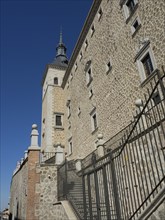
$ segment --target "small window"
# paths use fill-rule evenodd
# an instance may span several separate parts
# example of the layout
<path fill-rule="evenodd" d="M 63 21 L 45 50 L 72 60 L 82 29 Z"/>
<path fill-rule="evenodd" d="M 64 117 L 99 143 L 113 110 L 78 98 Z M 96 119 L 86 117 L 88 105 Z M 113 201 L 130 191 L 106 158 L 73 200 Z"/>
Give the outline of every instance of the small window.
<path fill-rule="evenodd" d="M 45 117 L 43 120 L 43 124 L 45 124 Z"/>
<path fill-rule="evenodd" d="M 82 60 L 82 56 L 83 58 L 82 52 L 80 52 L 79 56 L 80 62 Z"/>
<path fill-rule="evenodd" d="M 61 115 L 56 115 L 56 125 L 58 126 L 62 126 L 62 124 Z"/>
<path fill-rule="evenodd" d="M 106 73 L 110 73 L 109 72 L 112 68 L 111 62 L 109 61 L 106 65 Z"/>
<path fill-rule="evenodd" d="M 98 20 L 99 22 L 101 18 L 103 13 L 102 9 L 100 8 L 98 12 Z"/>
<path fill-rule="evenodd" d="M 92 75 L 92 71 L 91 68 L 89 68 L 86 74 L 87 87 L 88 86 L 89 86 L 93 79 Z"/>
<path fill-rule="evenodd" d="M 69 146 L 68 153 L 70 156 L 73 152 L 73 148 L 72 139 L 71 139 L 67 142 L 69 142 L 69 145 L 68 148 Z"/>
<path fill-rule="evenodd" d="M 75 64 L 75 71 L 76 71 L 78 67 L 77 62 Z"/>
<path fill-rule="evenodd" d="M 86 39 L 85 44 L 85 51 L 87 49 L 88 45 L 88 41 Z"/>
<path fill-rule="evenodd" d="M 81 113 L 81 109 L 82 108 L 78 107 L 78 117 Z"/>
<path fill-rule="evenodd" d="M 95 31 L 95 29 L 94 25 L 92 25 L 91 30 L 91 37 L 92 37 Z"/>
<path fill-rule="evenodd" d="M 58 127 L 56 128 L 61 127 L 63 126 L 63 114 L 61 113 L 55 113 L 55 127 Z"/>
<path fill-rule="evenodd" d="M 68 129 L 71 129 L 71 122 L 69 120 L 68 125 Z"/>
<path fill-rule="evenodd" d="M 97 119 L 96 109 L 94 109 L 93 111 L 92 109 L 91 116 L 91 122 L 92 128 L 92 132 L 96 130 L 98 128 L 98 124 Z"/>
<path fill-rule="evenodd" d="M 97 127 L 97 120 L 96 113 L 92 115 L 93 125 L 93 129 L 94 131 Z"/>
<path fill-rule="evenodd" d="M 42 138 L 46 137 L 45 136 L 45 133 L 43 131 Z"/>
<path fill-rule="evenodd" d="M 73 78 L 73 74 L 71 72 L 70 76 L 70 80 L 74 79 Z"/>
<path fill-rule="evenodd" d="M 56 76 L 54 79 L 54 84 L 57 85 L 58 85 L 58 78 Z"/>
<path fill-rule="evenodd" d="M 93 95 L 93 92 L 92 87 L 89 91 L 89 97 L 90 99 Z"/>
<path fill-rule="evenodd" d="M 141 25 L 139 18 L 140 17 L 137 17 L 132 24 L 131 27 L 132 34 L 134 35 L 134 33 L 138 30 Z"/>
<path fill-rule="evenodd" d="M 67 107 L 68 115 L 68 119 L 71 115 L 71 108 L 70 103 Z"/>

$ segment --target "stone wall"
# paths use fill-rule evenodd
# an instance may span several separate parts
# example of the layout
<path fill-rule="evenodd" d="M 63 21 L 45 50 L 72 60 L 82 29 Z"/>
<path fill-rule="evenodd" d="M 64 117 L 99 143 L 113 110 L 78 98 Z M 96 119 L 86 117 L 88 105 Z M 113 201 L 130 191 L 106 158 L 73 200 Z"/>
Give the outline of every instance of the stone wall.
<path fill-rule="evenodd" d="M 10 195 L 10 212 L 12 216 L 12 220 L 16 217 L 20 220 L 26 220 L 27 201 L 27 190 L 28 172 L 28 159 L 26 159 L 21 166 L 18 172 L 12 177 Z"/>
<path fill-rule="evenodd" d="M 163 20 L 164 16 L 164 0 L 158 2 L 155 0 L 151 1 L 147 0 L 138 2 L 137 8 L 127 22 L 124 13 L 124 9 L 120 6 L 119 1 L 113 0 L 102 0 L 99 8 L 94 18 L 90 17 L 89 21 L 83 31 L 87 33 L 84 41 L 80 41 L 75 50 L 78 55 L 74 62 L 71 57 L 70 65 L 67 71 L 68 77 L 64 85 L 66 100 L 70 99 L 71 115 L 68 120 L 67 113 L 67 108 L 65 114 L 65 119 L 68 124 L 65 127 L 67 131 L 66 136 L 66 141 L 72 137 L 73 152 L 70 158 L 72 159 L 85 156 L 95 149 L 95 142 L 99 133 L 102 133 L 105 141 L 112 137 L 128 124 L 132 119 L 132 115 L 136 109 L 135 104 L 136 99 L 143 98 L 143 94 L 148 86 L 151 76 L 142 82 L 141 75 L 137 67 L 136 56 L 145 41 L 149 40 L 149 46 L 153 53 L 156 67 L 160 70 L 162 65 L 164 65 L 164 48 L 165 48 Z M 90 113 L 95 107 L 98 124 L 98 129 L 92 132 L 91 119 Z M 131 31 L 131 25 L 138 15 L 141 23 L 138 30 L 133 35 Z M 92 81 L 87 86 L 87 70 L 85 70 L 88 61 L 91 61 Z M 95 31 L 91 35 L 91 28 L 94 24 Z M 100 7 L 102 10 L 102 16 L 98 18 Z M 110 60 L 111 66 L 107 72 L 107 65 Z M 93 18 L 92 24 L 88 29 L 88 24 Z M 88 41 L 88 46 L 84 45 L 86 40 Z M 92 89 L 93 96 L 89 95 Z M 81 113 L 78 114 L 79 108 Z M 80 60 L 80 53 L 82 53 Z M 71 69 L 72 61 L 73 65 Z"/>
<path fill-rule="evenodd" d="M 35 215 L 38 216 L 39 220 L 67 220 L 68 218 L 61 204 L 58 204 L 57 191 L 57 167 L 54 165 L 48 165 L 44 164 L 46 165 L 38 165 L 37 169 L 37 173 L 40 173 L 40 181 L 38 184 L 37 182 L 35 194 L 39 194 L 39 204 L 36 208 L 35 211 Z"/>

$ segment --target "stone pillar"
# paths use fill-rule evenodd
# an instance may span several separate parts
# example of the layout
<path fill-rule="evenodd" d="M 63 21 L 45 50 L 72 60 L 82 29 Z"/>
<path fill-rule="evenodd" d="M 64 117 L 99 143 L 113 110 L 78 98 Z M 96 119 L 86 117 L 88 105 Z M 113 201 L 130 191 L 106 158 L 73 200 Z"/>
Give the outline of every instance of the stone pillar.
<path fill-rule="evenodd" d="M 55 164 L 58 165 L 60 165 L 64 160 L 64 150 L 61 144 L 59 143 L 57 143 L 56 148 L 56 149 Z"/>
<path fill-rule="evenodd" d="M 38 220 L 38 219 L 35 215 L 35 209 L 39 202 L 39 195 L 35 193 L 36 189 L 36 185 L 39 181 L 40 176 L 39 175 L 36 171 L 37 165 L 39 162 L 40 148 L 38 145 L 38 135 L 37 125 L 35 124 L 32 125 L 31 140 L 31 144 L 28 149 L 28 173 L 27 192 L 27 206 L 26 219 L 29 220 L 33 219 L 34 220 Z"/>
<path fill-rule="evenodd" d="M 98 156 L 100 157 L 104 156 L 104 144 L 103 135 L 102 134 L 98 134 L 97 148 Z"/>

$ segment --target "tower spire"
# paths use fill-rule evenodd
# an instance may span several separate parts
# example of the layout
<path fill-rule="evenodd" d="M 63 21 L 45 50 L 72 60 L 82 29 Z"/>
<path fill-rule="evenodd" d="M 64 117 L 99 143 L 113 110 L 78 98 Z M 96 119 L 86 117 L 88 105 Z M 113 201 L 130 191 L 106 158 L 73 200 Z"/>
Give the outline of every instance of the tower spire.
<path fill-rule="evenodd" d="M 62 25 L 60 28 L 60 37 L 59 44 L 62 44 Z"/>
<path fill-rule="evenodd" d="M 60 27 L 60 35 L 59 42 L 56 48 L 56 57 L 54 61 L 53 60 L 53 64 L 55 64 L 61 66 L 67 66 L 68 62 L 67 55 L 66 57 L 66 52 L 67 48 L 65 46 L 63 42 L 62 27 Z"/>

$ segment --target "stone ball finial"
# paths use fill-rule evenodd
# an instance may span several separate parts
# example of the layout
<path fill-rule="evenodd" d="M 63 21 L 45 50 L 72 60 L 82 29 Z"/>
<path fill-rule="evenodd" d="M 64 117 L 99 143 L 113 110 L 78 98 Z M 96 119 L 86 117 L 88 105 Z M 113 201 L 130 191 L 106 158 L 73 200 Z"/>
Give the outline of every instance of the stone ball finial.
<path fill-rule="evenodd" d="M 33 124 L 32 127 L 32 129 L 37 129 L 37 124 Z"/>
<path fill-rule="evenodd" d="M 143 103 L 141 99 L 137 99 L 135 102 L 135 104 L 138 108 L 139 107 L 143 106 Z"/>
<path fill-rule="evenodd" d="M 98 134 L 98 139 L 103 139 L 103 135 L 102 134 Z"/>

